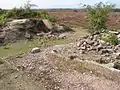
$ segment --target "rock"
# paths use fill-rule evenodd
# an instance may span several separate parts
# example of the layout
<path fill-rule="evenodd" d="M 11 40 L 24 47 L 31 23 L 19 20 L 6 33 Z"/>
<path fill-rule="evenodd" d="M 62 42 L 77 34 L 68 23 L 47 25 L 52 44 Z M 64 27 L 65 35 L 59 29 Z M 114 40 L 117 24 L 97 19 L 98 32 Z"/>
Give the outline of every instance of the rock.
<path fill-rule="evenodd" d="M 58 24 L 56 30 L 58 31 L 62 31 L 60 30 L 64 31 L 64 26 L 60 26 Z"/>
<path fill-rule="evenodd" d="M 103 49 L 102 43 L 101 45 L 100 43 L 97 47 L 97 51 L 101 51 L 99 50 Z"/>
<path fill-rule="evenodd" d="M 114 34 L 118 35 L 120 33 L 118 32 L 114 31 L 110 31 L 108 32 Z"/>
<path fill-rule="evenodd" d="M 7 22 L 7 24 L 12 25 L 24 24 L 25 23 L 29 21 L 29 19 L 15 19 L 9 22 Z"/>
<path fill-rule="evenodd" d="M 3 64 L 4 62 L 4 61 L 0 59 L 0 64 Z"/>
<path fill-rule="evenodd" d="M 86 50 L 86 47 L 84 46 L 79 47 L 83 50 Z"/>
<path fill-rule="evenodd" d="M 107 46 L 104 48 L 108 49 L 112 49 L 112 46 Z"/>
<path fill-rule="evenodd" d="M 27 32 L 25 34 L 25 38 L 30 39 L 32 38 L 31 34 Z"/>
<path fill-rule="evenodd" d="M 110 68 L 114 68 L 114 63 L 110 63 L 106 64 L 106 66 Z"/>
<path fill-rule="evenodd" d="M 55 53 L 57 53 L 57 50 L 54 49 L 50 52 L 54 54 Z"/>
<path fill-rule="evenodd" d="M 118 61 L 114 63 L 114 68 L 120 70 L 120 61 Z"/>
<path fill-rule="evenodd" d="M 42 20 L 44 24 L 48 29 L 52 30 L 53 28 L 52 24 L 50 24 L 52 23 L 48 21 L 50 20 L 44 19 Z"/>
<path fill-rule="evenodd" d="M 82 45 L 85 45 L 83 46 L 87 45 L 87 43 L 85 40 Z"/>
<path fill-rule="evenodd" d="M 93 45 L 94 43 L 94 41 L 88 40 L 87 39 L 87 43 L 90 45 Z"/>
<path fill-rule="evenodd" d="M 110 59 L 108 58 L 109 59 L 101 57 L 100 58 L 97 62 L 101 64 L 107 64 L 108 63 Z"/>
<path fill-rule="evenodd" d="M 63 33 L 59 35 L 59 38 L 63 39 L 69 35 L 69 33 Z"/>
<path fill-rule="evenodd" d="M 95 37 L 91 36 L 89 38 L 90 40 L 94 40 L 92 39 Z"/>
<path fill-rule="evenodd" d="M 100 54 L 104 54 L 109 53 L 109 54 L 113 53 L 113 50 L 111 49 L 102 49 L 101 51 L 100 49 Z"/>
<path fill-rule="evenodd" d="M 120 34 L 118 34 L 117 37 L 120 38 Z"/>
<path fill-rule="evenodd" d="M 35 35 L 40 36 L 44 36 L 46 34 L 44 33 L 38 33 Z"/>
<path fill-rule="evenodd" d="M 78 42 L 77 45 L 77 47 L 80 47 L 81 46 L 81 42 Z"/>
<path fill-rule="evenodd" d="M 31 51 L 31 53 L 39 53 L 40 52 L 40 48 L 36 47 L 37 48 L 33 48 Z"/>
<path fill-rule="evenodd" d="M 120 59 L 120 53 L 113 53 L 114 58 L 116 59 Z"/>
<path fill-rule="evenodd" d="M 84 50 L 80 50 L 79 53 L 81 54 L 85 54 L 85 51 Z"/>
<path fill-rule="evenodd" d="M 98 37 L 98 35 L 94 35 L 93 40 L 93 41 L 97 41 Z"/>
<path fill-rule="evenodd" d="M 69 55 L 69 57 L 68 58 L 72 60 L 78 57 L 77 55 Z"/>
<path fill-rule="evenodd" d="M 99 44 L 100 42 L 103 46 L 106 42 L 102 40 L 101 40 L 99 40 Z"/>
<path fill-rule="evenodd" d="M 100 44 L 96 41 L 96 43 L 95 41 L 93 45 L 96 46 Z"/>

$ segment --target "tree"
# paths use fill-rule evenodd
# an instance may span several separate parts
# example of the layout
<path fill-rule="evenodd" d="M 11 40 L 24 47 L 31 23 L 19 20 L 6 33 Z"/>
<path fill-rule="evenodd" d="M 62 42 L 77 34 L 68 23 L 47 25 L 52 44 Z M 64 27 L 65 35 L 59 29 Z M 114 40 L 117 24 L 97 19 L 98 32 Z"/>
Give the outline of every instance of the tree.
<path fill-rule="evenodd" d="M 89 5 L 85 5 L 85 7 L 88 13 L 88 16 L 89 30 L 90 33 L 102 32 L 103 29 L 107 29 L 107 28 L 106 24 L 109 12 L 113 9 L 115 5 L 106 3 L 107 4 L 105 4 L 101 2 L 99 3 L 98 3 L 93 6 Z"/>

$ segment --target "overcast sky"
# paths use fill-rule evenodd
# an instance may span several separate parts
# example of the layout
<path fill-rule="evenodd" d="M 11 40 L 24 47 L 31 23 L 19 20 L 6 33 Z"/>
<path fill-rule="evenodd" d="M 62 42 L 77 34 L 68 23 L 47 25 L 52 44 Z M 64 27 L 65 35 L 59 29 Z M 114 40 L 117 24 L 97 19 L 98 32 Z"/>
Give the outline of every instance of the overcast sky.
<path fill-rule="evenodd" d="M 120 0 L 31 0 L 31 2 L 39 6 L 39 8 L 79 8 L 80 6 L 79 5 L 80 3 L 89 4 L 94 4 L 100 2 L 109 2 L 115 4 L 116 4 L 117 7 L 120 7 Z M 1 0 L 0 3 L 0 8 L 9 9 L 15 7 L 19 7 L 25 3 L 27 1 L 25 0 Z"/>

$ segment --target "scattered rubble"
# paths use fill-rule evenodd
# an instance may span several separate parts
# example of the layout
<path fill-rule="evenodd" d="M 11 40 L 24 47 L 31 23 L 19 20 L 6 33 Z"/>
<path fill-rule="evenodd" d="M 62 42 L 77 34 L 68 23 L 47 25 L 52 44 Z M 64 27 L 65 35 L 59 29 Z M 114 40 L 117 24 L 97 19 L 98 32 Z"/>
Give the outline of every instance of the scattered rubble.
<path fill-rule="evenodd" d="M 89 35 L 85 37 L 83 37 L 77 40 L 76 42 L 65 45 L 55 46 L 50 49 L 52 50 L 56 50 L 57 52 L 57 53 L 69 58 L 69 59 L 73 60 L 77 58 L 81 60 L 87 60 L 94 61 L 101 64 L 107 64 L 112 63 L 112 65 L 117 61 L 120 59 L 120 44 L 116 45 L 110 45 L 106 43 L 104 43 L 106 42 L 100 39 L 100 35 L 99 34 L 95 34 L 93 35 Z"/>

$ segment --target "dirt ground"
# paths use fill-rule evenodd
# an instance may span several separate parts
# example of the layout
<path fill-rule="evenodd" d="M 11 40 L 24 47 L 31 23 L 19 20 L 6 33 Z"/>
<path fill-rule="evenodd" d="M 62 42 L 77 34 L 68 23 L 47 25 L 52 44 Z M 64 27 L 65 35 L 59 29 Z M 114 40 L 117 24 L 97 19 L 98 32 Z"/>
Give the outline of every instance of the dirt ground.
<path fill-rule="evenodd" d="M 0 90 L 119 90 L 120 86 L 120 78 L 114 79 L 114 76 L 111 76 L 111 73 L 113 73 L 113 71 L 108 74 L 107 73 L 103 71 L 106 75 L 110 75 L 110 78 L 106 77 L 101 73 L 100 68 L 97 69 L 93 71 L 87 68 L 88 66 L 85 65 L 76 60 L 71 60 L 67 58 L 51 52 L 51 49 L 47 48 L 48 49 L 43 49 L 40 53 L 34 54 L 29 53 L 25 55 L 21 55 L 16 57 L 12 57 L 2 62 L 1 61 L 0 68 Z M 93 68 L 95 68 L 94 65 Z M 98 72 L 99 70 L 99 74 Z"/>
<path fill-rule="evenodd" d="M 68 11 L 60 10 L 62 11 L 58 10 L 54 10 L 56 11 L 48 11 L 50 14 L 58 18 L 58 21 L 57 22 L 61 24 L 64 24 L 70 26 L 80 26 L 85 28 L 89 27 L 87 25 L 87 13 L 83 11 L 80 11 L 76 12 L 73 10 L 66 10 Z M 109 15 L 107 25 L 110 29 L 117 30 L 115 29 L 120 29 L 120 12 L 111 12 Z"/>

